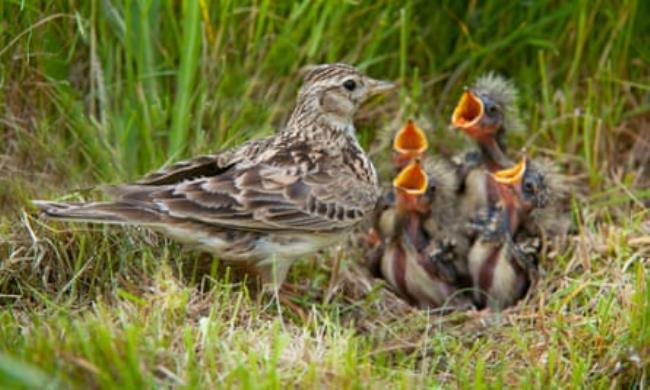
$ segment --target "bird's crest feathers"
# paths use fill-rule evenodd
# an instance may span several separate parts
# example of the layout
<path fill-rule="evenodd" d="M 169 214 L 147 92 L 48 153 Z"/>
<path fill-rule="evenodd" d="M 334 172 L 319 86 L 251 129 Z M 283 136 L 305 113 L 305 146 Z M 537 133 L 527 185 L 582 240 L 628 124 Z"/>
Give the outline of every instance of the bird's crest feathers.
<path fill-rule="evenodd" d="M 523 124 L 518 106 L 519 93 L 516 87 L 512 81 L 494 72 L 490 72 L 477 79 L 471 88 L 476 93 L 486 95 L 497 103 L 502 108 L 504 117 L 504 127 L 507 131 L 518 132 L 523 131 Z"/>

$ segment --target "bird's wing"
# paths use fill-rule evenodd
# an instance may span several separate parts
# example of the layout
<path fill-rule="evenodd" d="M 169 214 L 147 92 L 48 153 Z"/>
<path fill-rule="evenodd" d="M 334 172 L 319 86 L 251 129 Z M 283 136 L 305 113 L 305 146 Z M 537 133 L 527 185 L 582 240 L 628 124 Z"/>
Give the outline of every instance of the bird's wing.
<path fill-rule="evenodd" d="M 157 171 L 151 173 L 138 180 L 137 184 L 149 186 L 158 186 L 176 184 L 184 181 L 191 180 L 201 177 L 206 177 L 217 176 L 228 169 L 233 165 L 253 158 L 271 142 L 271 138 L 261 138 L 263 139 L 252 140 L 237 147 L 214 154 L 196 157 L 185 161 L 181 161 Z M 112 192 L 109 187 L 108 192 Z"/>
<path fill-rule="evenodd" d="M 258 165 L 241 170 L 232 169 L 214 177 L 199 179 L 177 185 L 171 189 L 157 194 L 152 194 L 152 201 L 173 217 L 193 220 L 235 229 L 274 231 L 336 231 L 345 229 L 360 221 L 367 211 L 357 202 L 347 203 L 335 192 L 358 192 L 358 185 L 351 176 L 323 173 L 303 175 L 295 169 Z"/>
<path fill-rule="evenodd" d="M 378 192 L 371 183 L 366 183 L 358 178 L 342 163 L 330 163 L 325 159 L 315 163 L 271 164 L 271 161 L 259 162 L 242 161 L 220 166 L 213 174 L 171 184 L 165 179 L 157 180 L 162 185 L 149 185 L 148 182 L 115 187 L 113 193 L 117 194 L 120 201 L 157 209 L 175 218 L 187 219 L 233 229 L 262 231 L 333 232 L 347 229 L 363 219 L 374 206 Z M 183 172 L 182 166 L 175 172 Z M 171 178 L 178 173 L 166 175 Z"/>

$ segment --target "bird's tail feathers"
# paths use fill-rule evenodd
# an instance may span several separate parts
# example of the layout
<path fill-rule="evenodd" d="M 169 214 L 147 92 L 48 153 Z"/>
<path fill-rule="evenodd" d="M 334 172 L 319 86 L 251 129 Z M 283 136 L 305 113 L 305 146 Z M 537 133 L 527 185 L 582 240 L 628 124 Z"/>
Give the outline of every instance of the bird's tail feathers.
<path fill-rule="evenodd" d="M 70 221 L 119 224 L 155 224 L 161 222 L 161 212 L 139 204 L 131 204 L 123 202 L 104 202 L 82 203 L 63 203 L 50 201 L 34 200 L 33 202 L 45 216 L 51 219 Z"/>

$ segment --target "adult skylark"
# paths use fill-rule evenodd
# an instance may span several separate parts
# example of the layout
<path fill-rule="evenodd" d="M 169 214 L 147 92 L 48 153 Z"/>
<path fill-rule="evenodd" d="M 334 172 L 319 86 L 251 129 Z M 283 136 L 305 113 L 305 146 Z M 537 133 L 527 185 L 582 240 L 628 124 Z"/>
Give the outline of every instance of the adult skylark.
<path fill-rule="evenodd" d="M 114 201 L 85 203 L 34 202 L 46 216 L 57 219 L 103 223 L 143 225 L 214 254 L 225 260 L 245 263 L 258 271 L 264 283 L 278 288 L 285 279 L 287 271 L 297 258 L 314 252 L 337 241 L 372 212 L 380 192 L 375 169 L 356 139 L 353 118 L 361 103 L 372 95 L 393 89 L 392 83 L 372 79 L 347 64 L 324 64 L 311 67 L 306 74 L 294 108 L 286 125 L 276 135 L 247 142 L 235 148 L 177 163 L 146 176 L 137 182 L 110 187 L 107 191 L 114 196 Z"/>

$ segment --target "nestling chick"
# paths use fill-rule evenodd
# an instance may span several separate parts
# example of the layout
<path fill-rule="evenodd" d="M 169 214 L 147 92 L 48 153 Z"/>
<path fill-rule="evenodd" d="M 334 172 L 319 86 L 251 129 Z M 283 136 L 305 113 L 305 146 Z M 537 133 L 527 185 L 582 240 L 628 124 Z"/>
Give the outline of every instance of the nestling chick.
<path fill-rule="evenodd" d="M 425 233 L 415 227 L 417 223 L 414 220 L 429 212 L 428 206 L 425 202 L 425 198 L 421 196 L 406 196 L 396 191 L 394 185 L 391 189 L 385 191 L 379 203 L 374 225 L 366 236 L 366 242 L 370 248 L 366 253 L 366 259 L 375 276 L 382 277 L 379 269 L 381 257 L 385 248 L 385 243 L 402 234 L 407 229 L 412 236 L 412 241 L 417 242 L 422 248 L 426 239 L 421 235 Z M 415 160 L 398 174 L 405 178 L 409 175 L 415 175 L 422 171 L 419 160 Z M 428 186 L 428 177 L 423 177 L 427 182 L 423 186 Z M 407 224 L 411 225 L 408 229 Z"/>
<path fill-rule="evenodd" d="M 498 201 L 492 186 L 488 186 L 489 172 L 496 172 L 513 164 L 505 154 L 505 133 L 508 125 L 518 129 L 522 126 L 516 104 L 517 91 L 512 83 L 501 77 L 491 73 L 480 78 L 470 87 L 465 90 L 453 112 L 452 119 L 452 125 L 465 133 L 477 143 L 478 152 L 469 152 L 457 159 L 459 182 L 459 220 L 467 222 L 473 219 L 477 213 L 487 209 Z"/>
<path fill-rule="evenodd" d="M 441 272 L 448 280 L 456 280 L 460 272 L 469 281 L 469 277 L 465 260 L 460 264 L 455 264 L 457 248 L 464 248 L 463 259 L 467 252 L 468 244 L 462 235 L 453 235 L 460 230 L 456 229 L 455 202 L 458 183 L 454 165 L 442 159 L 430 158 L 423 164 L 428 180 L 428 187 L 425 193 L 420 196 L 417 206 L 413 211 L 418 214 L 421 220 L 418 224 L 424 231 L 411 230 L 411 240 L 417 235 L 426 235 L 427 245 L 425 249 L 417 248 L 420 252 L 438 265 Z M 382 277 L 378 267 L 384 248 L 383 243 L 398 236 L 404 221 L 400 219 L 396 199 L 398 195 L 393 187 L 385 190 L 383 196 L 378 205 L 378 211 L 374 226 L 366 237 L 371 249 L 366 252 L 366 258 L 377 276 Z M 393 143 L 393 162 L 397 171 L 404 168 L 402 165 L 424 156 L 428 144 L 425 133 L 410 119 L 396 134 Z"/>
<path fill-rule="evenodd" d="M 463 93 L 452 115 L 452 125 L 465 133 L 477 142 L 479 153 L 467 153 L 462 157 L 458 168 L 461 182 L 462 202 L 461 210 L 465 211 L 465 217 L 471 217 L 474 212 L 495 200 L 493 195 L 485 192 L 486 186 L 480 185 L 486 173 L 475 171 L 483 169 L 492 172 L 507 168 L 513 164 L 506 154 L 505 134 L 509 131 L 521 131 L 523 125 L 517 104 L 518 91 L 512 82 L 500 76 L 490 73 L 481 77 Z M 549 204 L 544 210 L 535 210 L 525 229 L 533 236 L 543 235 L 561 235 L 566 233 L 569 225 L 568 201 L 570 189 L 554 164 L 547 160 L 536 159 L 535 165 L 543 168 L 550 189 Z"/>
<path fill-rule="evenodd" d="M 531 283 L 530 271 L 535 269 L 535 265 L 527 263 L 532 260 L 515 244 L 513 239 L 534 210 L 544 208 L 548 203 L 549 191 L 545 176 L 532 164 L 524 158 L 516 166 L 489 175 L 487 184 L 496 195 L 498 202 L 488 208 L 485 217 L 477 222 L 479 234 L 468 255 L 469 266 L 474 286 L 474 301 L 478 308 L 487 307 L 500 310 L 512 305 L 525 295 Z"/>
<path fill-rule="evenodd" d="M 523 127 L 517 105 L 518 92 L 513 84 L 505 78 L 491 73 L 480 78 L 470 87 L 466 89 L 453 112 L 452 119 L 452 125 L 465 133 L 478 143 L 479 156 L 473 155 L 466 156 L 467 163 L 471 165 L 476 164 L 485 164 L 488 169 L 493 172 L 511 165 L 512 163 L 506 155 L 505 135 L 507 131 L 519 131 Z"/>
<path fill-rule="evenodd" d="M 421 160 L 428 147 L 428 143 L 425 133 L 410 119 L 396 134 L 393 141 L 393 162 L 395 173 L 398 173 L 411 162 L 417 159 Z M 379 236 L 386 237 L 393 236 L 396 216 L 396 195 L 393 187 L 385 189 L 378 203 L 376 216 L 375 231 Z M 429 212 L 423 209 L 422 212 Z"/>
<path fill-rule="evenodd" d="M 447 278 L 436 263 L 432 261 L 425 251 L 430 242 L 430 238 L 422 226 L 423 218 L 423 210 L 430 209 L 430 198 L 426 196 L 430 188 L 428 175 L 421 167 L 419 161 L 414 161 L 401 171 L 393 183 L 396 195 L 395 202 L 396 216 L 393 236 L 387 237 L 380 261 L 379 273 L 392 288 L 409 302 L 423 308 L 455 308 L 469 305 L 469 300 L 458 293 L 456 286 Z"/>

